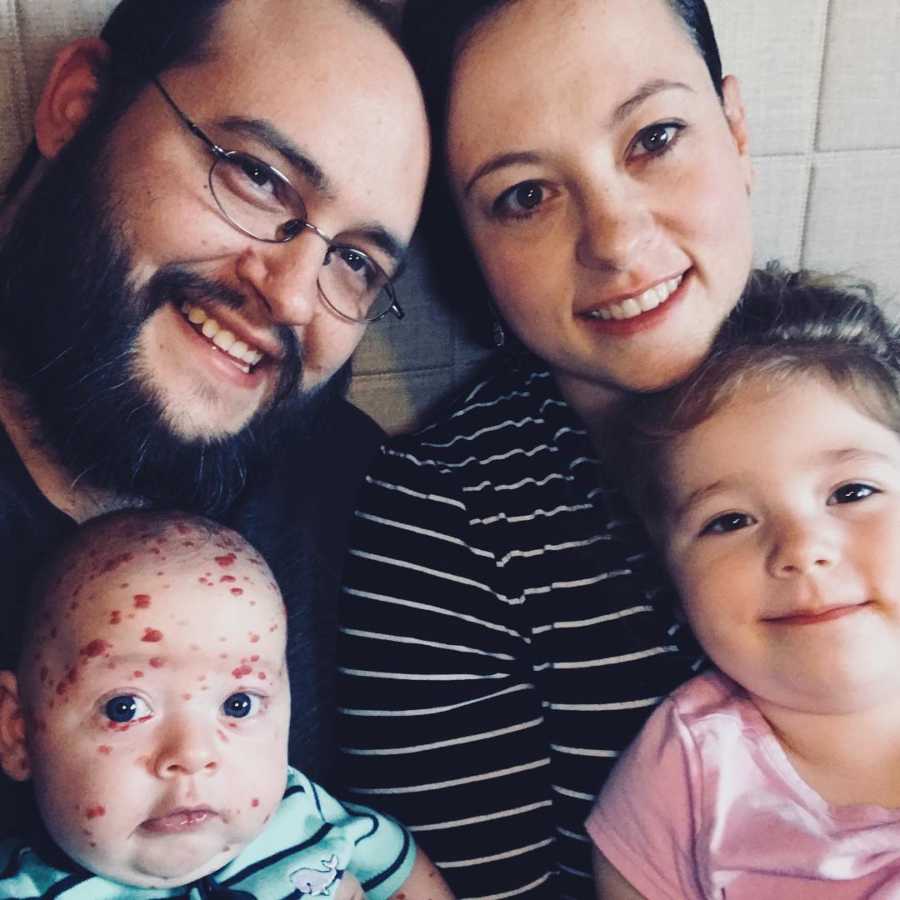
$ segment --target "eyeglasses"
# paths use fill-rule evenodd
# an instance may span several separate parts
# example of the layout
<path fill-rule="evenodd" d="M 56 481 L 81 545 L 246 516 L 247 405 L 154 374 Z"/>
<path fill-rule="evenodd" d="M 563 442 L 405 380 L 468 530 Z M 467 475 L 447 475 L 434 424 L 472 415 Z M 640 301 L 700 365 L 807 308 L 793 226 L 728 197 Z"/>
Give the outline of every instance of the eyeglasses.
<path fill-rule="evenodd" d="M 339 316 L 353 322 L 373 322 L 390 313 L 402 320 L 405 314 L 397 301 L 391 279 L 369 255 L 356 247 L 336 242 L 308 221 L 305 203 L 288 178 L 271 165 L 252 155 L 243 152 L 223 149 L 213 141 L 182 111 L 159 81 L 153 77 L 154 84 L 185 126 L 204 143 L 214 158 L 208 177 L 210 190 L 223 216 L 237 230 L 254 239 L 269 243 L 286 243 L 306 231 L 312 232 L 324 241 L 327 247 L 317 280 L 320 296 L 329 308 Z"/>

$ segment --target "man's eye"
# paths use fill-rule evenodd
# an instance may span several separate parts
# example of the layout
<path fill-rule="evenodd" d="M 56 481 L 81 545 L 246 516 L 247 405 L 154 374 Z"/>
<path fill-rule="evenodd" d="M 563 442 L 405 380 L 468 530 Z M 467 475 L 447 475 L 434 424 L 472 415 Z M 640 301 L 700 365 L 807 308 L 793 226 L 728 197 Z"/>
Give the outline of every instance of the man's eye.
<path fill-rule="evenodd" d="M 236 692 L 228 697 L 223 704 L 222 709 L 224 716 L 238 718 L 245 718 L 259 710 L 260 697 L 244 692 Z"/>
<path fill-rule="evenodd" d="M 273 178 L 270 169 L 264 164 L 250 157 L 245 157 L 240 160 L 239 164 L 244 175 L 258 187 L 262 187 L 273 183 Z"/>
<path fill-rule="evenodd" d="M 828 498 L 828 505 L 834 505 L 858 502 L 881 492 L 877 489 L 864 483 L 848 483 L 836 489 Z"/>
<path fill-rule="evenodd" d="M 655 124 L 641 130 L 637 135 L 632 148 L 631 157 L 639 157 L 660 155 L 668 150 L 675 142 L 679 133 L 685 126 L 680 123 L 669 122 Z"/>
<path fill-rule="evenodd" d="M 494 212 L 501 218 L 527 218 L 546 200 L 546 190 L 541 184 L 535 181 L 525 181 L 506 190 L 493 204 Z"/>
<path fill-rule="evenodd" d="M 735 512 L 729 512 L 713 519 L 706 524 L 700 531 L 701 536 L 713 534 L 723 534 L 739 530 L 748 527 L 754 523 L 752 516 L 743 513 Z"/>
<path fill-rule="evenodd" d="M 103 713 L 110 721 L 119 724 L 127 723 L 149 714 L 150 710 L 145 701 L 134 695 L 119 695 L 107 701 L 104 706 Z"/>

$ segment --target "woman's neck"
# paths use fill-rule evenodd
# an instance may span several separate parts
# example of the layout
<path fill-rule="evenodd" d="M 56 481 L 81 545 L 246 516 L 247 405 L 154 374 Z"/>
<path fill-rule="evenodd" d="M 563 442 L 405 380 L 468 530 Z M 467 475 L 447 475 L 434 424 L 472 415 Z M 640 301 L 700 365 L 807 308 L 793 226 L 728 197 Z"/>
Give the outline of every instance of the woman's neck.
<path fill-rule="evenodd" d="M 560 393 L 586 427 L 590 441 L 595 451 L 601 452 L 604 433 L 604 423 L 611 410 L 626 394 L 620 388 L 605 385 L 555 370 L 551 370 Z"/>
<path fill-rule="evenodd" d="M 823 714 L 802 712 L 779 706 L 754 698 L 755 703 L 772 728 L 773 732 L 800 776 L 829 803 L 835 806 L 863 804 L 900 809 L 900 697 L 859 711 Z"/>

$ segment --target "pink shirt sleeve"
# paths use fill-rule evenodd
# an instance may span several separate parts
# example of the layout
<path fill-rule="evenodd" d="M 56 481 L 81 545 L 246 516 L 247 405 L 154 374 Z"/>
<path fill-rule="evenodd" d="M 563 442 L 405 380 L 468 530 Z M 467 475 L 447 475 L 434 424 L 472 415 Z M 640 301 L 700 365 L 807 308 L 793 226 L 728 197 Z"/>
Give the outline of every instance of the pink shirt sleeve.
<path fill-rule="evenodd" d="M 694 853 L 696 829 L 694 812 L 699 809 L 701 779 L 691 737 L 681 721 L 674 703 L 667 698 L 652 715 L 636 739 L 621 758 L 600 795 L 586 823 L 587 830 L 597 847 L 617 870 L 641 893 L 652 900 L 690 900 L 705 897 L 697 874 Z"/>

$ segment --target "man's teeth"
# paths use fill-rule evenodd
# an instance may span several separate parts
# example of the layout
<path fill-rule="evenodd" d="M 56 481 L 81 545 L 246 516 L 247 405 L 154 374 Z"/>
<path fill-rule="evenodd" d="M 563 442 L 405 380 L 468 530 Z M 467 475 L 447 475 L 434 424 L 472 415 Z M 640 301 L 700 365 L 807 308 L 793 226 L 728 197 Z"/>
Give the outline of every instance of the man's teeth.
<path fill-rule="evenodd" d="M 677 289 L 682 282 L 683 274 L 647 290 L 637 297 L 629 298 L 619 303 L 613 303 L 588 311 L 585 315 L 590 318 L 608 320 L 622 320 L 634 318 L 657 307 L 666 302 Z"/>
<path fill-rule="evenodd" d="M 206 313 L 202 308 L 188 304 L 183 304 L 181 308 L 187 319 L 192 325 L 218 348 L 236 360 L 247 364 L 244 370 L 249 372 L 250 367 L 254 366 L 262 360 L 264 355 L 261 351 L 249 346 L 246 342 L 237 339 L 233 333 L 223 327 L 213 318 Z"/>

